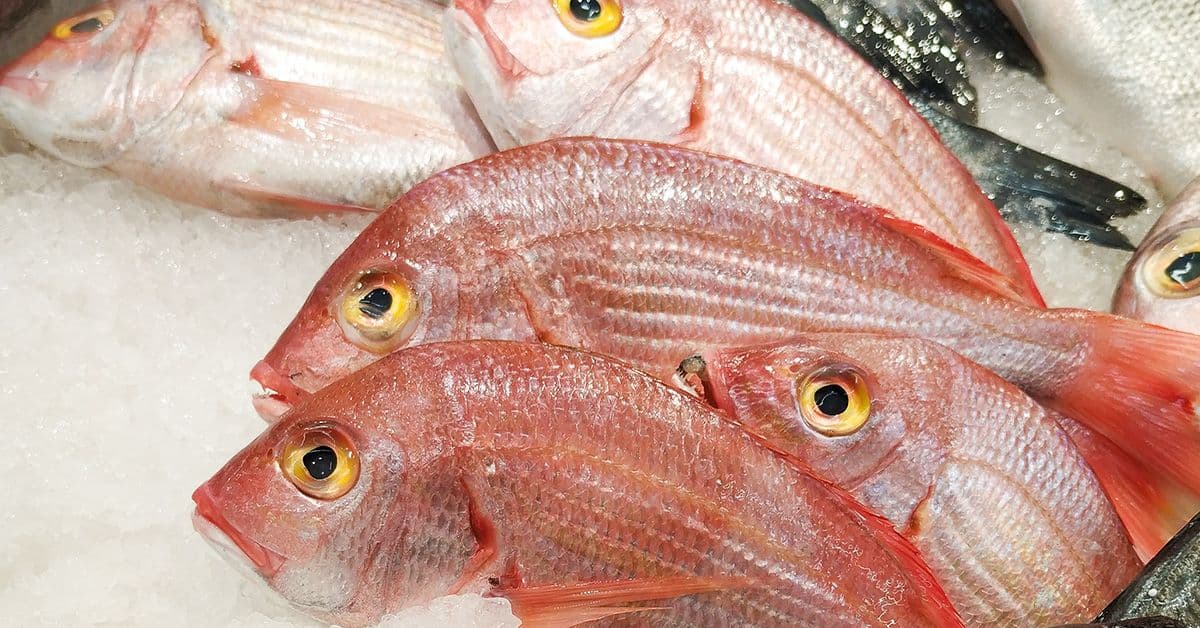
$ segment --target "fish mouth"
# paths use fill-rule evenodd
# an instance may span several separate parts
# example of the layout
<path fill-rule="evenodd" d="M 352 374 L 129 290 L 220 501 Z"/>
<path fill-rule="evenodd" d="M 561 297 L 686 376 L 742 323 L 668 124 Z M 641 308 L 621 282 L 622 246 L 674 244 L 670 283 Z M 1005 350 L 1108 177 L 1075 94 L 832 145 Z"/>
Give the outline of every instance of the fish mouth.
<path fill-rule="evenodd" d="M 197 532 L 220 549 L 242 556 L 250 562 L 259 575 L 265 578 L 270 578 L 275 575 L 286 560 L 280 555 L 247 538 L 227 520 L 215 504 L 207 484 L 204 484 L 193 493 L 192 498 L 196 505 L 193 515 L 193 525 Z"/>
<path fill-rule="evenodd" d="M 736 420 L 737 414 L 726 384 L 726 374 L 721 366 L 722 362 L 719 350 L 706 350 L 697 354 L 703 365 L 703 370 L 699 378 L 703 387 L 701 398 L 711 406 L 723 412 L 730 418 Z"/>
<path fill-rule="evenodd" d="M 291 378 L 285 376 L 265 361 L 259 361 L 252 370 L 249 378 L 262 389 L 253 393 L 252 403 L 259 415 L 269 423 L 274 423 L 307 394 L 293 383 Z"/>
<path fill-rule="evenodd" d="M 455 0 L 446 18 L 462 40 L 469 41 L 471 33 L 477 35 L 485 44 L 500 74 L 507 80 L 512 81 L 532 72 L 513 56 L 508 48 L 488 24 L 485 15 L 493 0 Z"/>
<path fill-rule="evenodd" d="M 35 102 L 40 100 L 47 90 L 49 86 L 48 82 L 22 76 L 7 74 L 5 75 L 0 75 L 0 88 L 14 92 L 23 98 Z"/>

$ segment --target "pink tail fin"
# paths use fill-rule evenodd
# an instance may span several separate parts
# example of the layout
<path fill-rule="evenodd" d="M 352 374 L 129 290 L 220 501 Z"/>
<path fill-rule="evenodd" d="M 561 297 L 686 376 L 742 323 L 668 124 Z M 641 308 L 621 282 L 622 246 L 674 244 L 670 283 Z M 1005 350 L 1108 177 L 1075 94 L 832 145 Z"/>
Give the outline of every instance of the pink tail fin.
<path fill-rule="evenodd" d="M 1056 389 L 1038 396 L 1044 402 L 1106 437 L 1146 468 L 1158 470 L 1187 489 L 1200 494 L 1200 423 L 1194 405 L 1200 397 L 1200 337 L 1134 321 L 1096 313 L 1074 312 L 1065 315 L 1076 322 L 1085 331 L 1089 353 L 1067 382 Z"/>
<path fill-rule="evenodd" d="M 1200 495 L 1187 491 L 1169 479 L 1139 463 L 1111 441 L 1069 418 L 1060 416 L 1058 423 L 1066 431 L 1084 459 L 1093 471 L 1125 527 L 1140 558 L 1145 562 L 1155 555 L 1200 507 Z"/>

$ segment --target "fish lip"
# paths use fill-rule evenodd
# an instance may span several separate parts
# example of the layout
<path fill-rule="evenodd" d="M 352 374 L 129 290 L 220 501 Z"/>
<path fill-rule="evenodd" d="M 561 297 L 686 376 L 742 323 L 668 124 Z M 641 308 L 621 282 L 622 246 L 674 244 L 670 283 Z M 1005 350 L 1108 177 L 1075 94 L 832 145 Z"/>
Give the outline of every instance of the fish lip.
<path fill-rule="evenodd" d="M 28 77 L 9 74 L 4 74 L 4 69 L 0 69 L 0 90 L 9 90 L 32 102 L 40 101 L 42 97 L 49 88 L 49 82 Z"/>
<path fill-rule="evenodd" d="M 275 422 L 300 400 L 304 397 L 307 393 L 294 384 L 291 378 L 285 376 L 264 360 L 260 360 L 253 368 L 250 373 L 250 379 L 262 387 L 263 391 L 253 395 L 252 402 L 256 410 L 263 419 L 271 423 Z"/>
<path fill-rule="evenodd" d="M 533 73 L 511 54 L 509 50 L 487 23 L 485 16 L 487 8 L 492 4 L 492 0 L 454 0 L 451 9 L 454 23 L 462 31 L 475 31 L 482 39 L 490 52 L 500 74 L 509 82 Z"/>
<path fill-rule="evenodd" d="M 227 541 L 232 542 L 251 563 L 259 574 L 268 579 L 274 576 L 287 560 L 277 553 L 247 538 L 225 518 L 216 505 L 208 485 L 204 484 L 193 493 L 192 498 L 196 506 L 193 515 L 193 525 L 197 532 L 217 545 L 228 546 Z M 220 538 L 217 533 L 225 538 Z"/>

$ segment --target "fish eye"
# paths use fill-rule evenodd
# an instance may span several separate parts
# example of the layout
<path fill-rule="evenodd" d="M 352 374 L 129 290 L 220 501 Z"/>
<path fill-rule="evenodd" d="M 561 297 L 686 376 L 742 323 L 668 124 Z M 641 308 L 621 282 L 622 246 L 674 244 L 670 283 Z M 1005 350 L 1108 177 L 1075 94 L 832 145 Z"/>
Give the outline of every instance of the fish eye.
<path fill-rule="evenodd" d="M 1155 295 L 1166 298 L 1182 298 L 1200 295 L 1200 228 L 1184 230 L 1153 252 L 1147 259 L 1142 268 L 1144 282 Z"/>
<path fill-rule="evenodd" d="M 802 418 L 813 429 L 825 436 L 845 436 L 857 432 L 866 422 L 870 415 L 871 401 L 865 378 L 853 367 L 826 367 L 800 379 L 796 387 L 796 396 Z"/>
<path fill-rule="evenodd" d="M 331 422 L 321 421 L 302 428 L 283 448 L 278 460 L 280 468 L 285 476 L 304 494 L 321 500 L 333 500 L 345 495 L 357 482 L 359 475 L 359 459 L 349 438 Z"/>
<path fill-rule="evenodd" d="M 346 338 L 360 348 L 378 354 L 389 353 L 409 338 L 414 328 L 419 308 L 416 296 L 402 278 L 392 273 L 368 270 L 350 283 L 336 304 L 336 316 Z"/>
<path fill-rule="evenodd" d="M 116 14 L 112 9 L 98 9 L 65 19 L 52 29 L 52 35 L 59 40 L 68 41 L 77 40 L 89 37 L 105 29 L 115 20 Z"/>
<path fill-rule="evenodd" d="M 619 0 L 553 0 L 554 6 L 560 20 L 566 29 L 575 35 L 587 38 L 603 37 L 614 33 L 622 22 L 622 10 Z"/>

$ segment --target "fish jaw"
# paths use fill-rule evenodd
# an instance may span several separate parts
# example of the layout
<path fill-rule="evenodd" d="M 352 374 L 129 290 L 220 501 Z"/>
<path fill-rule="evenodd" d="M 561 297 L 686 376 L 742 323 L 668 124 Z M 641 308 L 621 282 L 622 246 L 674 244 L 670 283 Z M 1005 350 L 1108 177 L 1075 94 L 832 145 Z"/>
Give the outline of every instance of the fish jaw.
<path fill-rule="evenodd" d="M 263 359 L 255 365 L 250 374 L 250 379 L 260 385 L 262 390 L 253 396 L 253 405 L 261 417 L 269 423 L 275 422 L 293 406 L 308 393 L 295 385 L 290 378 L 285 376 Z"/>
<path fill-rule="evenodd" d="M 283 557 L 255 542 L 244 535 L 224 517 L 216 503 L 208 484 L 204 484 L 193 493 L 192 498 L 196 505 L 193 516 L 193 524 L 197 532 L 227 556 L 233 555 L 244 559 L 250 563 L 258 575 L 268 580 L 277 574 L 286 561 Z"/>

